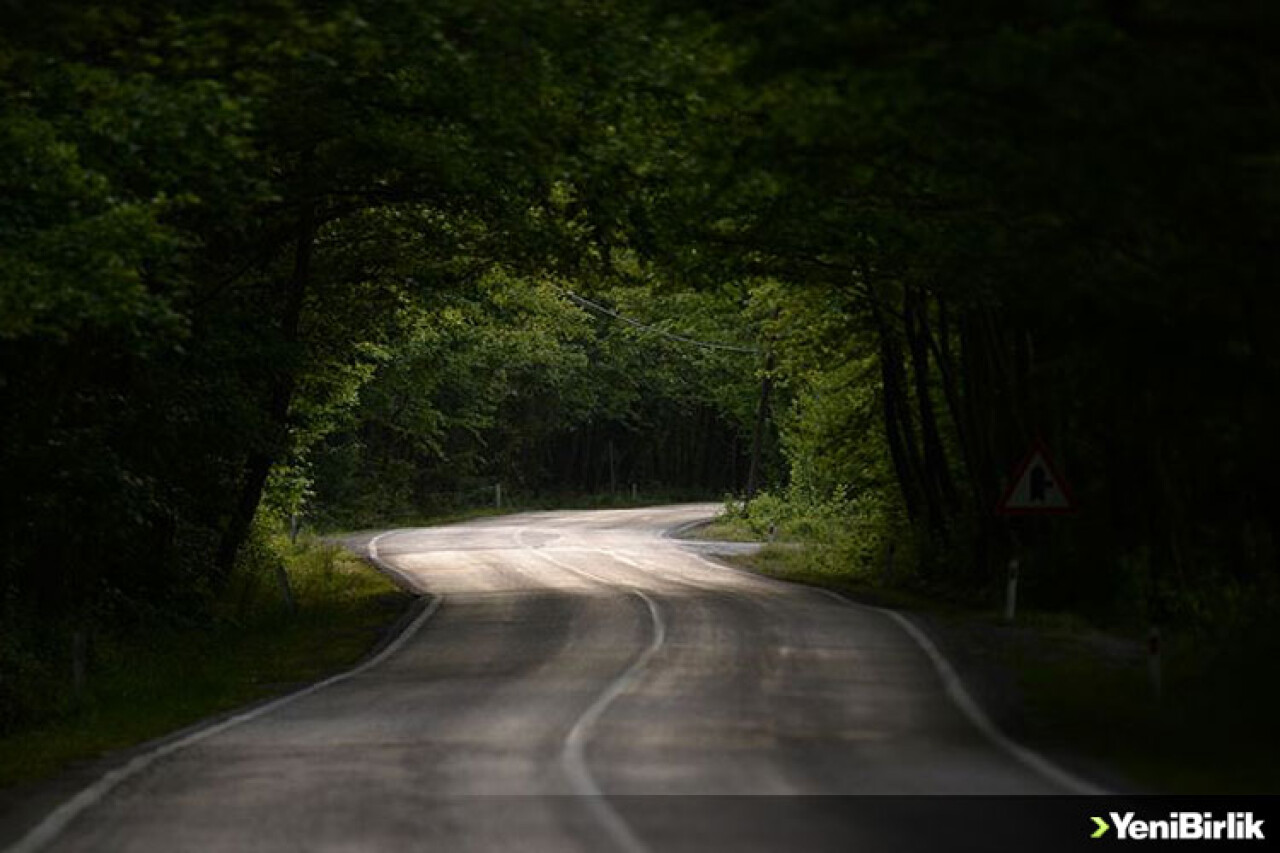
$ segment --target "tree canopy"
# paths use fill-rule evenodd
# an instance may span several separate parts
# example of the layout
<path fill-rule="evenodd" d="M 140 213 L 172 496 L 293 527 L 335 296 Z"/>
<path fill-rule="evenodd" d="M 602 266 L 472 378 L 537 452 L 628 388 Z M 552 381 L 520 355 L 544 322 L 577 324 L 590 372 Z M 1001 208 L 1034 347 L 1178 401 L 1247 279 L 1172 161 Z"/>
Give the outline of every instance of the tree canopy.
<path fill-rule="evenodd" d="M 224 588 L 256 523 L 301 509 L 327 524 L 374 523 L 456 505 L 499 482 L 528 494 L 640 489 L 719 495 L 746 489 L 754 434 L 761 438 L 765 485 L 808 507 L 827 502 L 869 531 L 868 555 L 896 542 L 928 582 L 980 590 L 998 582 L 1008 556 L 1031 539 L 1046 556 L 1035 581 L 1044 600 L 1112 615 L 1202 624 L 1272 604 L 1277 596 L 1277 314 L 1273 272 L 1280 197 L 1278 13 L 1264 1 L 1058 0 L 1049 3 L 621 2 L 141 2 L 9 4 L 0 9 L 0 466 L 0 615 L 7 626 L 135 619 L 159 601 L 197 613 Z M 1036 437 L 1051 445 L 1073 486 L 1080 512 L 1054 526 L 1001 520 L 992 512 L 1017 460 Z M 0 724 L 17 710 L 0 683 Z"/>

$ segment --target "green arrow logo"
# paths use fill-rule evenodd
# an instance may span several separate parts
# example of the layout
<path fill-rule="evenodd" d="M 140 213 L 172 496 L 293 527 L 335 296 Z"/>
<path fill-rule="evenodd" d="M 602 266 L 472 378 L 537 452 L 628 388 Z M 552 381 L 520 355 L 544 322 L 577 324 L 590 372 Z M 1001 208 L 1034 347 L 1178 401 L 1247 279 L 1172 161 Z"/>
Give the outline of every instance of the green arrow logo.
<path fill-rule="evenodd" d="M 1090 837 L 1096 839 L 1104 835 L 1110 828 L 1106 821 L 1099 817 L 1094 816 L 1092 819 L 1097 826 L 1096 830 Z"/>

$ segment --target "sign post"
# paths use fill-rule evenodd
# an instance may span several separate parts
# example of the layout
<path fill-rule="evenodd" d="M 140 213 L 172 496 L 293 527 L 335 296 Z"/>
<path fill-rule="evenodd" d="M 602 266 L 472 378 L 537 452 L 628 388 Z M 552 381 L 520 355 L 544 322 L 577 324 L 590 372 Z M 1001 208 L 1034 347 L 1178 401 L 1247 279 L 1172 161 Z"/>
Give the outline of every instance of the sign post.
<path fill-rule="evenodd" d="M 1058 470 L 1045 444 L 1037 439 L 1018 466 L 996 509 L 997 514 L 1008 516 L 1047 515 L 1062 515 L 1074 512 L 1075 503 L 1065 479 Z M 1018 578 L 1021 564 L 1020 547 L 1014 534 L 1015 552 L 1008 565 L 1004 618 L 1006 622 L 1013 622 L 1016 612 Z"/>

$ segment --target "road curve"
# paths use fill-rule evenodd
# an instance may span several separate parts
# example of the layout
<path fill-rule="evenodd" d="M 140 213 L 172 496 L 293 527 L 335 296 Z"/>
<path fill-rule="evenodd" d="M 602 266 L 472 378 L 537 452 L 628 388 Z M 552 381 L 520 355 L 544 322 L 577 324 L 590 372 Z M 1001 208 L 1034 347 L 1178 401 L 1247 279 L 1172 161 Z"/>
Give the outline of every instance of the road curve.
<path fill-rule="evenodd" d="M 751 826 L 751 815 L 764 813 L 737 797 L 733 821 L 709 821 L 695 798 L 647 795 L 703 795 L 1063 793 L 1061 786 L 985 736 L 947 695 L 938 672 L 921 646 L 886 614 L 838 602 L 816 590 L 783 584 L 716 565 L 663 533 L 717 511 L 714 504 L 634 510 L 528 513 L 441 527 L 387 532 L 371 540 L 379 558 L 439 600 L 437 610 L 401 647 L 378 664 L 160 757 L 82 810 L 46 846 L 58 850 L 552 850 L 775 849 L 776 834 L 849 848 L 858 830 L 797 806 L 770 816 L 768 829 Z"/>

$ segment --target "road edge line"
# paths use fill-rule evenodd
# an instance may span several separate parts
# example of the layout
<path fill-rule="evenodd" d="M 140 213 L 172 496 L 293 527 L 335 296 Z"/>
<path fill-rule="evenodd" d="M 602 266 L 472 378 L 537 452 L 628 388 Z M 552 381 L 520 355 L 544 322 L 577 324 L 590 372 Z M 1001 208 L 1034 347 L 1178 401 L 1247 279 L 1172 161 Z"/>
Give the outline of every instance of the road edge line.
<path fill-rule="evenodd" d="M 704 519 L 696 519 L 692 521 L 684 522 L 672 527 L 663 529 L 660 533 L 660 538 L 675 541 L 699 541 L 687 538 L 683 535 L 700 527 L 705 527 L 713 524 L 716 520 L 716 516 Z"/>
<path fill-rule="evenodd" d="M 400 587 L 406 591 L 419 595 L 424 593 L 411 576 L 382 559 L 377 544 L 386 537 L 414 531 L 415 528 L 386 530 L 371 538 L 366 544 L 366 553 L 368 560 L 380 570 L 391 577 Z"/>
<path fill-rule="evenodd" d="M 247 722 L 260 718 L 321 690 L 347 680 L 380 664 L 404 646 L 438 610 L 443 601 L 443 596 L 435 595 L 422 612 L 376 654 L 353 668 L 249 710 L 203 727 L 177 740 L 165 743 L 100 776 L 96 781 L 57 807 L 3 853 L 37 853 L 58 838 L 77 817 L 100 802 L 117 787 L 162 759 Z M 369 551 L 373 562 L 381 569 L 386 567 L 395 575 L 408 581 L 409 577 L 377 557 L 374 541 L 388 534 L 383 534 L 371 540 Z"/>
<path fill-rule="evenodd" d="M 820 592 L 848 606 L 878 613 L 890 619 L 906 633 L 928 657 L 943 684 L 946 695 L 976 729 L 1002 750 L 1047 780 L 1075 795 L 1104 796 L 1111 792 L 1071 773 L 1037 752 L 1013 740 L 995 724 L 965 687 L 956 669 L 927 634 L 906 615 L 895 610 L 860 603 L 832 590 L 814 587 Z"/>
<path fill-rule="evenodd" d="M 981 734 L 1004 752 L 1044 778 L 1074 795 L 1105 796 L 1113 793 L 1062 768 L 1046 757 L 1010 738 L 994 723 L 965 687 L 956 669 L 927 634 L 906 615 L 895 610 L 860 603 L 836 591 L 817 586 L 787 581 L 717 562 L 687 549 L 689 555 L 715 568 L 748 575 L 777 584 L 812 590 L 852 608 L 872 611 L 890 619 L 906 633 L 926 655 L 943 684 L 944 692 L 952 703 Z"/>

